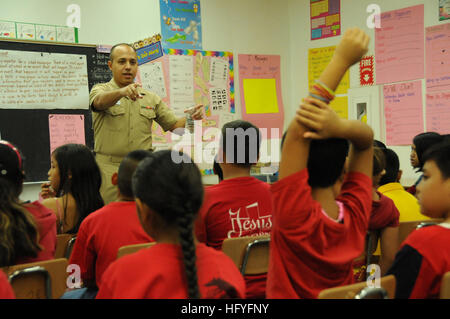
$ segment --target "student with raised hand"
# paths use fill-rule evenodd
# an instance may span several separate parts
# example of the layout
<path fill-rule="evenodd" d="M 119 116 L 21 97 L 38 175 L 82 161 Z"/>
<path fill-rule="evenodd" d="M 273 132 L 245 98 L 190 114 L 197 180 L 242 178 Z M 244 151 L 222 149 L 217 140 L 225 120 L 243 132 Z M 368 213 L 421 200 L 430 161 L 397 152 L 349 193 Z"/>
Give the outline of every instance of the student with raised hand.
<path fill-rule="evenodd" d="M 259 151 L 261 140 L 260 130 L 250 122 L 237 120 L 225 124 L 222 129 L 221 140 L 218 159 L 218 164 L 223 174 L 223 181 L 205 189 L 205 199 L 195 227 L 197 239 L 211 247 L 221 250 L 224 239 L 248 236 L 269 235 L 272 227 L 272 200 L 270 190 L 270 185 L 255 178 L 250 175 L 251 166 L 257 163 L 259 156 Z M 266 274 L 245 276 L 246 284 L 247 298 L 265 298 Z"/>
<path fill-rule="evenodd" d="M 432 218 L 441 218 L 445 220 L 440 224 L 421 228 L 411 233 L 403 243 L 388 274 L 393 274 L 396 278 L 396 298 L 439 298 L 442 279 L 443 275 L 450 270 L 450 148 L 450 142 L 442 142 L 431 147 L 423 156 L 423 177 L 417 188 L 417 193 L 422 213 Z"/>
<path fill-rule="evenodd" d="M 429 219 L 428 217 L 420 213 L 420 207 L 417 198 L 410 193 L 406 191 L 400 183 L 402 172 L 400 169 L 400 163 L 397 154 L 391 149 L 382 149 L 385 156 L 386 166 L 385 170 L 386 172 L 381 178 L 378 190 L 383 195 L 392 199 L 400 214 L 399 219 L 399 223 Z"/>
<path fill-rule="evenodd" d="M 25 176 L 23 164 L 23 158 L 18 149 L 13 145 L 6 141 L 0 140 L 0 267 L 10 266 L 12 265 L 42 261 L 54 258 L 56 243 L 56 217 L 50 210 L 42 205 L 37 201 L 30 203 L 24 203 L 19 198 L 22 191 Z"/>
<path fill-rule="evenodd" d="M 83 284 L 87 289 L 77 292 L 78 295 L 82 293 L 92 296 L 96 293 L 101 284 L 102 275 L 109 265 L 117 259 L 117 255 L 119 248 L 123 246 L 144 243 L 148 243 L 154 241 L 143 230 L 138 218 L 131 183 L 133 173 L 140 162 L 151 154 L 149 151 L 141 150 L 137 150 L 129 153 L 121 162 L 118 173 L 114 174 L 112 178 L 112 184 L 118 186 L 117 200 L 103 207 L 87 216 L 81 224 L 73 250 L 70 259 L 69 264 L 79 264 L 81 271 L 81 277 Z"/>
<path fill-rule="evenodd" d="M 245 298 L 245 284 L 242 276 L 232 260 L 222 252 L 197 242 L 194 235 L 194 222 L 203 201 L 203 187 L 200 172 L 189 156 L 168 150 L 154 153 L 140 163 L 133 177 L 133 191 L 136 202 L 138 215 L 143 228 L 149 236 L 155 239 L 155 245 L 119 259 L 111 264 L 103 275 L 97 299 L 111 299 L 126 298 L 137 299 L 148 298 L 152 299 L 217 298 Z"/>
<path fill-rule="evenodd" d="M 362 30 L 354 28 L 346 31 L 331 61 L 322 74 L 310 94 L 312 96 L 305 99 L 288 129 L 282 150 L 278 182 L 272 185 L 273 203 L 273 225 L 271 237 L 271 251 L 267 284 L 267 298 L 316 298 L 321 290 L 329 288 L 353 283 L 353 260 L 363 252 L 372 200 L 372 189 L 373 133 L 370 127 L 361 122 L 341 119 L 326 103 L 333 98 L 333 92 L 348 68 L 359 60 L 367 51 L 369 38 Z M 347 140 L 351 142 L 348 167 L 349 172 L 344 176 L 344 168 L 348 147 Z"/>
<path fill-rule="evenodd" d="M 42 204 L 50 209 L 56 214 L 57 220 L 57 230 L 59 234 L 66 233 L 76 234 L 80 225 L 84 218 L 104 205 L 103 199 L 100 194 L 101 178 L 100 171 L 92 151 L 86 146 L 79 144 L 65 144 L 55 149 L 51 156 L 51 166 L 48 174 L 50 183 L 46 183 L 42 185 L 41 197 L 43 198 Z M 49 191 L 50 187 L 53 191 Z"/>

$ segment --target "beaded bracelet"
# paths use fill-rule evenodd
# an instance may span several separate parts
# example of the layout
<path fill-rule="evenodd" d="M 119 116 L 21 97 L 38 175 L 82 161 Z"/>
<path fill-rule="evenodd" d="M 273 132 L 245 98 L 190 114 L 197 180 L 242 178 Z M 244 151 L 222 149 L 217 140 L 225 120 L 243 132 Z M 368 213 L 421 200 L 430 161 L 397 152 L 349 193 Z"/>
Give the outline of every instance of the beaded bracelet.
<path fill-rule="evenodd" d="M 322 101 L 326 103 L 327 104 L 331 103 L 329 102 L 331 101 L 326 98 L 315 94 L 314 94 L 310 92 L 309 95 L 310 96 L 317 99 Z"/>
<path fill-rule="evenodd" d="M 330 101 L 334 99 L 334 95 L 329 95 L 331 94 L 319 85 L 315 84 L 314 86 L 313 84 L 313 89 L 315 92 L 316 93 L 321 96 L 328 99 Z"/>
<path fill-rule="evenodd" d="M 321 81 L 319 79 L 315 79 L 315 83 L 316 83 L 327 91 L 330 95 L 334 97 L 335 96 L 335 92 L 329 88 Z"/>

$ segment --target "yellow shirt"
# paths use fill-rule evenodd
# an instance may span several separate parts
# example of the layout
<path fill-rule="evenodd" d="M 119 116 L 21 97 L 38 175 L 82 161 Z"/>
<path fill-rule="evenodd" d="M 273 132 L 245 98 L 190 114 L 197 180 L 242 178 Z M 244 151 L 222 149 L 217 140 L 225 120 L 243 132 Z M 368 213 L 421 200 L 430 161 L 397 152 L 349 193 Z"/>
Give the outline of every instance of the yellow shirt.
<path fill-rule="evenodd" d="M 429 219 L 429 217 L 425 216 L 420 213 L 420 207 L 418 202 L 416 198 L 412 195 L 404 190 L 403 186 L 399 183 L 388 183 L 378 188 L 378 191 L 384 195 L 392 199 L 400 214 L 399 222 L 403 222 L 416 221 L 420 220 Z"/>
<path fill-rule="evenodd" d="M 152 123 L 154 119 L 166 132 L 177 122 L 177 118 L 158 95 L 141 88 L 137 89 L 144 98 L 133 101 L 127 97 L 120 99 L 117 104 L 103 111 L 93 111 L 94 149 L 95 152 L 100 154 L 123 157 L 132 151 L 137 149 L 152 150 Z M 95 85 L 90 92 L 90 106 L 98 94 L 107 91 L 119 89 L 113 78 L 110 82 Z"/>

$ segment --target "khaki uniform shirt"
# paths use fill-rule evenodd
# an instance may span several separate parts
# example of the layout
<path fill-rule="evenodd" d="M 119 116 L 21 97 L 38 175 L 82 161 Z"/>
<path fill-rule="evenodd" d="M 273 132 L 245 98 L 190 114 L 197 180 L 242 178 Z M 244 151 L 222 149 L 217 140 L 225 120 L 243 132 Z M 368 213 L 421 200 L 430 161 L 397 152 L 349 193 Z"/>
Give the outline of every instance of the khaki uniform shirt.
<path fill-rule="evenodd" d="M 133 101 L 127 97 L 120 99 L 117 104 L 103 111 L 97 111 L 93 110 L 94 147 L 94 151 L 100 154 L 121 157 L 125 156 L 130 152 L 137 149 L 152 150 L 152 122 L 154 120 L 166 131 L 173 127 L 177 120 L 177 118 L 159 96 L 139 87 L 138 91 L 144 98 Z M 110 82 L 95 85 L 90 92 L 89 101 L 91 106 L 96 96 L 100 93 L 112 90 L 119 89 L 113 78 Z"/>

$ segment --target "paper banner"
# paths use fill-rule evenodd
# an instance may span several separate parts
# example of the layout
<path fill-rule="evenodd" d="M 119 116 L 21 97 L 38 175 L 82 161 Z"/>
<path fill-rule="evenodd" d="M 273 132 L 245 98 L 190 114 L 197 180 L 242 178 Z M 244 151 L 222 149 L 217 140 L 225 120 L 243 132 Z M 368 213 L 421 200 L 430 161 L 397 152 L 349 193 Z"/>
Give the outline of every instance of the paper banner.
<path fill-rule="evenodd" d="M 17 38 L 20 39 L 34 40 L 37 39 L 36 36 L 36 31 L 35 26 L 34 24 L 22 23 L 18 23 L 16 24 L 17 30 Z"/>
<path fill-rule="evenodd" d="M 311 33 L 311 40 L 321 39 L 335 36 L 339 36 L 341 33 L 340 1 L 341 0 L 310 0 Z"/>
<path fill-rule="evenodd" d="M 42 41 L 47 41 L 51 42 L 56 41 L 56 35 L 57 31 L 55 26 L 47 25 L 36 25 L 36 39 Z"/>
<path fill-rule="evenodd" d="M 308 75 L 309 87 L 310 91 L 315 82 L 314 81 L 319 78 L 322 73 L 331 60 L 333 56 L 336 46 L 327 47 L 311 49 L 308 52 Z M 347 94 L 348 89 L 350 86 L 350 80 L 349 71 L 347 71 L 342 78 L 340 83 L 335 91 L 336 95 L 343 94 Z"/>
<path fill-rule="evenodd" d="M 183 49 L 191 49 L 202 50 L 202 32 L 201 19 L 200 0 L 178 1 L 174 1 L 160 0 L 161 33 L 162 35 L 162 44 L 164 48 Z"/>
<path fill-rule="evenodd" d="M 239 72 L 241 96 L 242 114 L 242 119 L 251 122 L 259 128 L 267 130 L 267 138 L 269 139 L 282 137 L 284 118 L 284 110 L 282 98 L 281 87 L 280 55 L 251 55 L 239 54 Z"/>
<path fill-rule="evenodd" d="M 58 147 L 65 144 L 72 143 L 77 144 L 81 144 L 85 145 L 84 115 L 80 114 L 49 114 L 49 125 L 50 147 L 50 154 Z"/>
<path fill-rule="evenodd" d="M 450 134 L 450 91 L 445 92 L 435 93 L 430 93 L 426 95 L 426 130 L 436 132 L 442 134 Z"/>
<path fill-rule="evenodd" d="M 163 54 L 163 50 L 161 44 L 161 42 L 155 42 L 157 43 L 150 44 L 144 47 L 140 48 L 136 50 L 138 61 L 138 65 L 141 65 L 147 63 L 156 59 L 162 56 Z"/>
<path fill-rule="evenodd" d="M 391 85 L 386 85 L 383 87 L 384 101 L 384 109 L 386 133 L 386 144 L 391 145 L 410 145 L 414 136 L 424 131 L 422 96 L 422 85 L 420 80 L 414 82 L 402 83 Z"/>
<path fill-rule="evenodd" d="M 15 22 L 5 21 L 0 21 L 0 37 L 7 38 L 16 38 L 16 31 Z"/>
<path fill-rule="evenodd" d="M 424 77 L 424 4 L 420 5 L 387 12 L 381 13 L 381 28 L 375 28 L 375 43 L 376 83 L 380 84 L 420 79 Z"/>
<path fill-rule="evenodd" d="M 450 24 L 444 24 L 427 28 L 426 29 L 426 83 L 427 91 L 430 92 L 443 91 L 450 90 Z"/>

